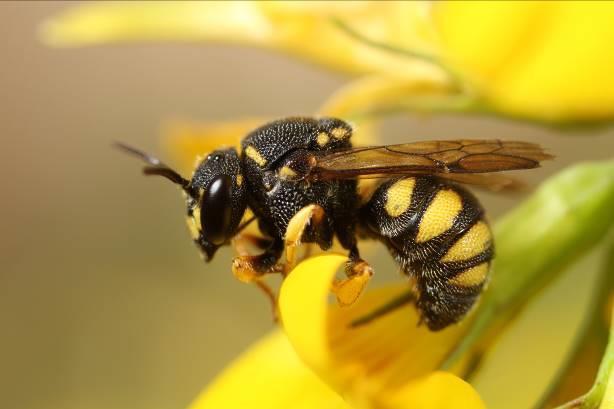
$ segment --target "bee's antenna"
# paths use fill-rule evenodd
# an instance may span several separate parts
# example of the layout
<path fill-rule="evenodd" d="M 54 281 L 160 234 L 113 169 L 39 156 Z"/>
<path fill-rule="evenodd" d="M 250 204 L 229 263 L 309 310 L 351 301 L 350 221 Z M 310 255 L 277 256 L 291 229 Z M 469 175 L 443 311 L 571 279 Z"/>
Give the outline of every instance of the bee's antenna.
<path fill-rule="evenodd" d="M 162 176 L 179 185 L 186 191 L 190 182 L 175 171 L 166 165 L 157 158 L 135 148 L 120 142 L 115 142 L 114 145 L 121 150 L 140 159 L 151 166 L 143 167 L 143 173 L 147 175 L 157 175 Z"/>

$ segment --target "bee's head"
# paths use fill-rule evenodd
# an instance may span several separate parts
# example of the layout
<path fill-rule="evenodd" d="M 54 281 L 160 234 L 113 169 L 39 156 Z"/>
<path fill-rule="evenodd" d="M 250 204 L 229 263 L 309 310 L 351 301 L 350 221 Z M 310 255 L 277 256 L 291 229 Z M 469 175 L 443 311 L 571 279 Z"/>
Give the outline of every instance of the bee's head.
<path fill-rule="evenodd" d="M 199 164 L 186 188 L 188 223 L 194 238 L 205 252 L 206 261 L 209 261 L 220 246 L 227 244 L 235 234 L 246 209 L 246 191 L 241 170 L 239 156 L 234 148 L 222 150 L 217 150 L 211 153 Z"/>
<path fill-rule="evenodd" d="M 236 232 L 246 209 L 246 191 L 241 170 L 239 157 L 235 149 L 216 150 L 200 162 L 193 175 L 191 181 L 186 179 L 154 157 L 126 145 L 117 143 L 119 147 L 125 151 L 140 158 L 150 165 L 143 169 L 145 174 L 162 176 L 179 185 L 185 193 L 187 204 L 187 222 L 194 240 L 203 251 L 206 261 L 210 261 L 218 248 L 228 243 Z"/>

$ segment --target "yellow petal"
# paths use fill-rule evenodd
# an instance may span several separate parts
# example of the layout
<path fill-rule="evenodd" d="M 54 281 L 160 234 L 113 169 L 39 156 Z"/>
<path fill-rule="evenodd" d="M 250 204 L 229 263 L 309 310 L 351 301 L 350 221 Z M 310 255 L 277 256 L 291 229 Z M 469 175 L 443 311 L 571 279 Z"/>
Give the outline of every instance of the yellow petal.
<path fill-rule="evenodd" d="M 140 1 L 114 2 L 106 2 L 86 3 L 71 7 L 57 17 L 46 22 L 42 27 L 41 36 L 49 44 L 55 46 L 73 46 L 90 45 L 121 41 L 156 40 L 173 40 L 188 41 L 201 40 L 256 44 L 272 41 L 273 34 L 270 22 L 265 19 L 257 4 L 252 2 L 202 2 L 182 1 L 138 2 Z"/>
<path fill-rule="evenodd" d="M 422 70 L 411 77 L 378 76 L 380 75 L 367 76 L 351 82 L 334 93 L 319 110 L 324 114 L 346 118 L 360 118 L 370 114 L 399 109 L 401 101 L 410 98 L 426 98 L 449 95 L 453 86 L 447 81 L 443 81 L 438 72 Z"/>
<path fill-rule="evenodd" d="M 409 76 L 419 70 L 438 71 L 434 65 L 399 52 L 394 52 L 358 41 L 338 25 L 340 19 L 349 26 L 360 29 L 361 34 L 392 47 L 416 49 L 433 54 L 433 31 L 430 23 L 427 4 L 419 2 L 327 2 L 325 7 L 319 2 L 234 2 L 118 2 L 86 3 L 72 8 L 47 22 L 42 29 L 42 38 L 49 44 L 57 46 L 79 46 L 121 41 L 160 40 L 220 42 L 251 45 L 275 49 L 339 70 L 355 74 L 381 72 Z M 439 75 L 447 77 L 440 69 Z"/>
<path fill-rule="evenodd" d="M 610 23 L 614 20 L 614 3 L 598 1 L 477 2 L 454 1 L 436 3 L 433 7 L 434 22 L 439 35 L 441 51 L 450 64 L 472 83 L 477 93 L 496 109 L 504 113 L 551 121 L 570 121 L 607 119 L 614 117 L 614 78 L 611 73 L 614 66 L 614 32 Z"/>
<path fill-rule="evenodd" d="M 251 347 L 233 363 L 190 405 L 189 409 L 236 409 L 255 408 L 278 409 L 351 409 L 340 396 L 333 391 L 308 369 L 296 355 L 284 334 L 280 331 L 275 331 Z"/>
<path fill-rule="evenodd" d="M 254 129 L 268 121 L 266 119 L 249 117 L 234 121 L 201 122 L 191 121 L 173 121 L 164 126 L 162 140 L 163 148 L 170 154 L 172 163 L 178 165 L 178 170 L 184 173 L 191 173 L 194 169 L 197 161 L 211 151 L 225 147 L 233 146 L 239 149 L 241 139 Z"/>
<path fill-rule="evenodd" d="M 350 323 L 408 289 L 408 283 L 367 292 L 359 302 L 351 307 L 342 308 L 328 303 L 331 284 L 338 269 L 346 261 L 345 257 L 337 255 L 326 255 L 312 258 L 298 265 L 282 284 L 279 303 L 283 325 L 292 344 L 301 358 L 330 385 L 354 405 L 369 407 L 450 407 L 455 403 L 468 408 L 483 407 L 480 398 L 470 386 L 452 374 L 434 371 L 443 360 L 450 349 L 464 333 L 466 325 L 456 325 L 439 332 L 430 332 L 425 326 L 417 326 L 418 316 L 413 307 L 407 306 L 363 326 L 351 328 Z M 421 406 L 418 402 L 428 404 Z"/>
<path fill-rule="evenodd" d="M 382 397 L 382 408 L 398 409 L 415 408 L 443 409 L 456 408 L 485 408 L 485 407 L 479 396 L 473 391 L 469 385 L 452 374 L 445 372 L 434 372 L 409 383 L 390 395 Z"/>

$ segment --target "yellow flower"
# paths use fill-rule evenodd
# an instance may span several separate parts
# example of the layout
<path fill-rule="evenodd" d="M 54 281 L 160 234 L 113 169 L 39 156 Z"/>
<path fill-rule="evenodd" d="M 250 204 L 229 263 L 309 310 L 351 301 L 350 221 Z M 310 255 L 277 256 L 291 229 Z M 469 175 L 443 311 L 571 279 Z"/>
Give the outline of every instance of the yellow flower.
<path fill-rule="evenodd" d="M 484 101 L 500 112 L 551 121 L 612 119 L 614 115 L 614 80 L 611 74 L 614 67 L 614 29 L 611 24 L 614 17 L 614 3 L 599 1 L 537 1 L 533 2 L 447 2 L 434 5 L 433 18 L 445 59 L 460 72 Z"/>
<path fill-rule="evenodd" d="M 270 48 L 361 77 L 340 90 L 327 105 L 327 112 L 348 118 L 396 110 L 473 112 L 495 114 L 548 122 L 567 123 L 605 121 L 614 118 L 614 81 L 610 75 L 614 65 L 614 32 L 610 23 L 614 17 L 614 3 L 595 1 L 478 2 L 466 1 L 435 2 L 340 2 L 156 2 L 88 3 L 71 9 L 44 25 L 42 32 L 44 40 L 55 46 L 72 46 L 98 44 L 115 41 L 164 40 L 222 42 Z"/>
<path fill-rule="evenodd" d="M 263 407 L 272 408 L 438 408 L 462 407 L 470 409 L 484 407 L 477 393 L 465 382 L 450 373 L 434 370 L 450 348 L 466 330 L 466 326 L 456 326 L 436 334 L 416 325 L 417 315 L 413 308 L 405 307 L 372 324 L 352 329 L 349 323 L 407 288 L 406 283 L 370 292 L 356 305 L 348 309 L 329 305 L 328 298 L 331 283 L 336 272 L 347 260 L 343 255 L 325 255 L 311 258 L 299 265 L 283 283 L 280 298 L 280 312 L 287 338 L 278 332 L 272 334 L 251 349 L 233 365 L 196 400 L 190 409 L 221 408 Z M 315 371 L 325 384 L 306 368 L 302 362 Z"/>

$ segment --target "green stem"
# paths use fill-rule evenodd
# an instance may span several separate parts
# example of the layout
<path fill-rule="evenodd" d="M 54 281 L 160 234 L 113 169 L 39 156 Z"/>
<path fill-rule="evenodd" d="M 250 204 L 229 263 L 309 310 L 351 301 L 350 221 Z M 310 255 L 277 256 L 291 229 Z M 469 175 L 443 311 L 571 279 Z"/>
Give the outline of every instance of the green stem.
<path fill-rule="evenodd" d="M 573 381 L 574 368 L 586 364 L 585 360 L 593 360 L 590 352 L 593 347 L 601 352 L 606 349 L 608 338 L 608 330 L 603 315 L 607 308 L 607 304 L 614 288 L 614 240 L 609 245 L 605 263 L 596 282 L 596 291 L 586 314 L 586 318 L 567 360 L 558 372 L 550 386 L 535 408 L 545 408 L 555 402 L 557 394 L 561 392 L 565 382 Z M 573 407 L 569 403 L 560 407 L 562 408 Z"/>
<path fill-rule="evenodd" d="M 602 360 L 596 379 L 596 381 L 590 391 L 585 395 L 561 406 L 557 409 L 595 409 L 600 406 L 604 397 L 609 382 L 614 370 L 614 314 L 612 314 L 612 319 L 608 345 Z"/>

